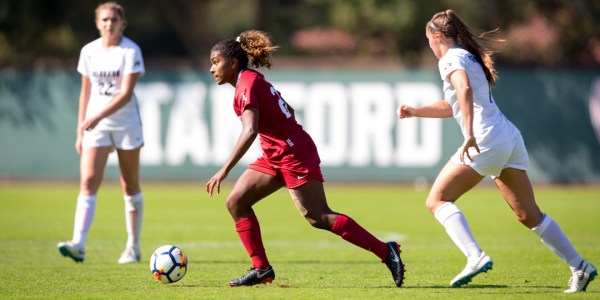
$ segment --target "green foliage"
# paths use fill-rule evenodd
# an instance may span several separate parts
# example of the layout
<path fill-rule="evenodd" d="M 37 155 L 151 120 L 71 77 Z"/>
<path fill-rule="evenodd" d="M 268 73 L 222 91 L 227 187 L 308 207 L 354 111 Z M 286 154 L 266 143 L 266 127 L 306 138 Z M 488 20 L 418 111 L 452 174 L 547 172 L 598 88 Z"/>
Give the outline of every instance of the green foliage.
<path fill-rule="evenodd" d="M 211 46 L 222 39 L 235 37 L 243 30 L 255 28 L 271 32 L 281 47 L 281 55 L 294 55 L 319 56 L 322 52 L 303 49 L 294 42 L 295 35 L 302 30 L 321 29 L 342 30 L 357 41 L 352 55 L 362 57 L 398 57 L 407 64 L 420 64 L 424 55 L 431 55 L 423 35 L 424 25 L 434 13 L 452 8 L 471 26 L 482 32 L 499 28 L 513 40 L 506 45 L 507 55 L 499 57 L 503 63 L 555 66 L 598 66 L 598 32 L 600 16 L 600 2 L 592 0 L 571 1 L 521 0 L 472 1 L 468 0 L 405 0 L 401 1 L 379 0 L 295 0 L 287 1 L 265 0 L 202 0 L 129 0 L 121 2 L 127 12 L 129 26 L 125 33 L 140 44 L 149 63 L 171 57 L 182 57 L 202 62 Z M 94 22 L 94 10 L 99 3 L 95 1 L 52 0 L 41 1 L 21 0 L 7 0 L 0 3 L 0 67 L 29 68 L 43 66 L 53 61 L 74 61 L 83 45 L 98 37 Z M 547 34 L 551 39 L 550 45 L 532 45 L 529 40 L 543 38 Z M 515 27 L 526 27 L 530 30 L 513 31 Z M 541 19 L 544 28 L 537 27 Z"/>
<path fill-rule="evenodd" d="M 453 289 L 447 283 L 464 266 L 465 260 L 436 221 L 424 208 L 425 191 L 415 191 L 410 186 L 374 185 L 325 185 L 331 209 L 348 214 L 382 240 L 397 239 L 402 245 L 402 256 L 407 266 L 405 288 L 395 288 L 388 270 L 370 253 L 349 244 L 331 233 L 311 228 L 295 209 L 287 191 L 283 190 L 258 203 L 255 208 L 260 220 L 266 249 L 278 277 L 272 284 L 246 288 L 229 288 L 227 281 L 244 273 L 250 262 L 235 232 L 233 223 L 224 206 L 228 188 L 219 196 L 208 199 L 201 184 L 144 183 L 145 219 L 142 236 L 142 264 L 118 265 L 116 261 L 125 243 L 125 235 L 122 196 L 119 185 L 106 183 L 99 192 L 96 217 L 88 239 L 85 263 L 77 264 L 59 255 L 55 243 L 71 237 L 77 185 L 46 184 L 0 185 L 0 244 L 2 248 L 0 259 L 0 298 L 5 299 L 196 299 L 428 299 L 543 299 L 562 298 L 569 274 L 569 269 L 542 244 L 537 236 L 516 222 L 495 187 L 478 186 L 459 201 L 480 244 L 495 260 L 494 270 L 479 276 L 465 288 Z M 557 221 L 582 255 L 600 265 L 600 229 L 596 219 L 600 207 L 598 187 L 538 187 L 537 194 L 539 206 Z M 154 281 L 148 266 L 149 256 L 157 247 L 171 243 L 180 246 L 189 256 L 189 269 L 185 278 L 176 284 L 164 285 Z M 585 293 L 577 294 L 576 299 L 598 299 L 600 284 L 595 280 Z"/>

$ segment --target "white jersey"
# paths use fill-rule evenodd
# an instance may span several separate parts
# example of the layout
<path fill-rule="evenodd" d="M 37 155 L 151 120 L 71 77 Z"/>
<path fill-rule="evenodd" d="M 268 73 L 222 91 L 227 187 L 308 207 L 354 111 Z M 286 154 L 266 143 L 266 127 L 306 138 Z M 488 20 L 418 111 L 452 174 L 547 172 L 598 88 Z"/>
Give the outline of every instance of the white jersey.
<path fill-rule="evenodd" d="M 139 73 L 143 74 L 145 70 L 141 51 L 138 45 L 130 39 L 123 36 L 118 46 L 108 49 L 103 47 L 101 38 L 89 43 L 82 48 L 77 69 L 79 73 L 90 78 L 91 82 L 91 94 L 87 108 L 86 117 L 87 118 L 95 114 L 105 107 L 113 98 L 121 92 L 121 83 L 124 75 L 134 73 Z M 124 130 L 129 128 L 141 126 L 141 120 L 135 94 L 133 94 L 131 99 L 122 107 L 117 111 L 101 120 L 95 128 L 98 130 Z"/>
<path fill-rule="evenodd" d="M 450 49 L 439 61 L 439 70 L 443 83 L 444 99 L 448 101 L 452 108 L 454 117 L 460 126 L 464 136 L 465 130 L 455 88 L 452 85 L 448 76 L 452 72 L 459 69 L 465 70 L 468 76 L 473 95 L 473 133 L 479 147 L 490 148 L 494 145 L 505 142 L 509 139 L 514 138 L 516 134 L 521 134 L 518 130 L 501 112 L 495 102 L 491 92 L 491 88 L 487 80 L 482 67 L 477 61 L 474 55 L 464 49 L 455 47 Z"/>

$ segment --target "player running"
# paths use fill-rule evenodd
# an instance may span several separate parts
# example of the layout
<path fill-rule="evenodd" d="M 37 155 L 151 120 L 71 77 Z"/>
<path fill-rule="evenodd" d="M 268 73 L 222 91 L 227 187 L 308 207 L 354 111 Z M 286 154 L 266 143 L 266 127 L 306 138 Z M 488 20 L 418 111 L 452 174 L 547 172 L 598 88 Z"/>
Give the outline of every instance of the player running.
<path fill-rule="evenodd" d="M 501 113 L 491 93 L 491 86 L 495 85 L 497 78 L 490 50 L 481 46 L 469 27 L 451 10 L 436 13 L 426 25 L 426 34 L 431 49 L 439 61 L 439 69 L 443 84 L 445 99 L 430 105 L 415 108 L 400 104 L 397 112 L 400 119 L 411 117 L 454 117 L 460 125 L 464 138 L 463 144 L 440 172 L 433 185 L 426 202 L 427 207 L 445 228 L 449 236 L 467 258 L 467 266 L 449 283 L 455 288 L 468 283 L 478 274 L 492 268 L 493 261 L 480 247 L 474 238 L 462 212 L 454 203 L 459 197 L 479 183 L 486 175 L 490 175 L 518 220 L 541 238 L 542 242 L 571 268 L 572 273 L 566 293 L 585 291 L 588 284 L 597 274 L 596 268 L 580 256 L 554 220 L 540 211 L 535 201 L 533 190 L 527 174 L 529 159 L 520 131 Z"/>
<path fill-rule="evenodd" d="M 243 32 L 236 40 L 229 39 L 218 43 L 212 48 L 210 56 L 211 67 L 210 71 L 218 85 L 229 83 L 235 87 L 233 106 L 235 112 L 242 122 L 242 130 L 233 151 L 222 168 L 206 183 L 206 190 L 211 197 L 215 188 L 219 194 L 221 184 L 230 171 L 248 150 L 258 134 L 263 153 L 238 179 L 227 198 L 226 205 L 235 222 L 235 228 L 252 261 L 252 266 L 248 273 L 229 282 L 230 286 L 247 286 L 274 281 L 275 273 L 267 257 L 263 244 L 258 219 L 252 207 L 259 201 L 286 185 L 297 208 L 313 227 L 330 231 L 340 236 L 350 243 L 372 252 L 382 260 L 390 270 L 397 288 L 402 285 L 405 271 L 400 255 L 400 246 L 395 242 L 383 243 L 349 217 L 332 211 L 327 203 L 323 185 L 324 180 L 320 168 L 320 159 L 315 144 L 311 138 L 296 121 L 293 110 L 283 99 L 278 91 L 258 72 L 248 67 L 271 67 L 270 55 L 277 48 L 265 32 L 251 30 Z"/>
<path fill-rule="evenodd" d="M 77 134 L 75 147 L 80 156 L 80 188 L 75 215 L 73 238 L 69 241 L 58 243 L 58 249 L 62 255 L 72 258 L 76 262 L 84 262 L 86 239 L 95 214 L 97 192 L 100 186 L 109 153 L 116 147 L 121 175 L 121 183 L 123 190 L 127 233 L 128 237 L 125 249 L 117 262 L 122 263 L 140 262 L 140 236 L 144 203 L 139 181 L 139 162 L 140 150 L 143 144 L 142 126 L 134 90 L 135 85 L 145 70 L 141 51 L 137 44 L 122 34 L 127 24 L 123 7 L 115 2 L 108 2 L 99 5 L 95 11 L 96 25 L 101 37 L 82 48 L 77 69 L 82 76 Z"/>

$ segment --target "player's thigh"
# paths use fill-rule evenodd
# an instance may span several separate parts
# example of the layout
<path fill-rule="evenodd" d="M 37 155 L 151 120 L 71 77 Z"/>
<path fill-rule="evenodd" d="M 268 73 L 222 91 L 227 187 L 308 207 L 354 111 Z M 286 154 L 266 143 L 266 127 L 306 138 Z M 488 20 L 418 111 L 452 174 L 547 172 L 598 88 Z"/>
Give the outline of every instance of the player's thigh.
<path fill-rule="evenodd" d="M 241 175 L 232 188 L 227 200 L 228 206 L 233 205 L 237 206 L 250 207 L 256 203 L 284 186 L 284 182 L 281 176 L 276 176 L 251 169 L 247 169 Z"/>
<path fill-rule="evenodd" d="M 453 202 L 480 182 L 484 177 L 468 166 L 460 164 L 458 164 L 452 161 L 449 161 L 442 169 L 435 180 L 430 191 L 426 204 L 428 209 L 433 212 L 437 209 L 437 207 L 447 201 L 451 201 Z"/>
<path fill-rule="evenodd" d="M 102 180 L 104 171 L 111 148 L 110 146 L 104 146 L 102 147 L 83 147 L 80 159 L 80 183 L 82 191 L 86 194 L 95 194 Z"/>

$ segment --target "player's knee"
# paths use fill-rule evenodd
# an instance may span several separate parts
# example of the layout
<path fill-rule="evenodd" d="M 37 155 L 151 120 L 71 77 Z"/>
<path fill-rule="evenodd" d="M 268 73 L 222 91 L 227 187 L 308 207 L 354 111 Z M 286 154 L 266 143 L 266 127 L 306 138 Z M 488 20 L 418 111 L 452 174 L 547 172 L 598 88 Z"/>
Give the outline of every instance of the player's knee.
<path fill-rule="evenodd" d="M 86 194 L 96 194 L 102 180 L 102 176 L 100 175 L 95 176 L 93 175 L 89 175 L 91 176 L 86 176 L 81 178 L 80 183 L 80 189 L 81 193 Z"/>
<path fill-rule="evenodd" d="M 434 214 L 439 207 L 445 203 L 450 202 L 454 202 L 454 200 L 447 197 L 446 197 L 440 193 L 430 193 L 426 200 L 426 201 L 425 205 L 427 210 Z"/>
<path fill-rule="evenodd" d="M 518 221 L 525 226 L 529 228 L 533 228 L 539 224 L 541 220 L 543 215 L 541 212 L 537 213 L 537 212 L 516 211 L 514 212 L 516 220 Z"/>
<path fill-rule="evenodd" d="M 236 211 L 238 206 L 237 207 L 237 202 L 230 198 L 228 198 L 225 203 L 227 209 L 233 216 L 233 212 L 235 212 Z"/>
<path fill-rule="evenodd" d="M 244 214 L 249 208 L 242 205 L 240 205 L 240 201 L 237 197 L 233 197 L 230 195 L 231 196 L 227 198 L 226 203 L 226 207 L 232 217 L 236 218 Z"/>
<path fill-rule="evenodd" d="M 440 203 L 441 202 L 436 199 L 431 198 L 433 197 L 428 197 L 425 203 L 425 206 L 428 211 L 432 213 L 435 213 L 435 210 L 439 207 Z"/>
<path fill-rule="evenodd" d="M 310 217 L 312 216 L 307 215 L 305 217 L 309 224 L 313 227 L 319 229 L 330 230 L 332 226 L 331 225 L 325 215 Z"/>

